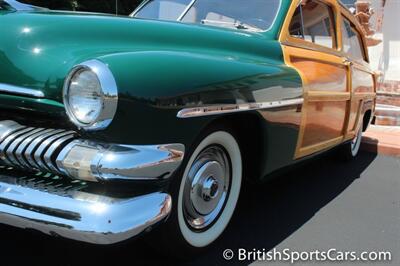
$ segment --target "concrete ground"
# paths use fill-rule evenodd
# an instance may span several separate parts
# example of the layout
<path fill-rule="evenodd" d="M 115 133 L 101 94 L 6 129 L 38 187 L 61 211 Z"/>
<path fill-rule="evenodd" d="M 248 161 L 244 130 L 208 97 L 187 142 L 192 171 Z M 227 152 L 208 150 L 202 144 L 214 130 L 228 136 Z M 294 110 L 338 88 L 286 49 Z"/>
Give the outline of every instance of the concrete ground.
<path fill-rule="evenodd" d="M 377 251 L 386 250 L 392 252 L 392 261 L 381 265 L 400 265 L 400 158 L 378 156 L 372 153 L 363 152 L 353 163 L 344 163 L 337 160 L 334 153 L 327 154 L 285 174 L 275 181 L 259 186 L 247 186 L 241 196 L 241 201 L 230 225 L 222 238 L 218 240 L 215 247 L 199 257 L 185 263 L 173 261 L 155 253 L 142 239 L 110 247 L 98 247 L 45 236 L 38 233 L 28 232 L 6 226 L 0 226 L 1 244 L 1 265 L 74 265 L 78 264 L 101 265 L 225 265 L 244 265 L 264 263 L 255 261 L 224 260 L 222 256 L 223 251 L 228 248 L 237 251 L 240 247 L 250 251 L 254 248 L 270 250 L 274 248 L 281 250 L 288 248 L 292 251 L 328 250 L 333 247 L 338 250 L 361 251 Z M 351 265 L 350 261 L 338 265 Z M 321 265 L 317 262 L 311 265 Z M 299 263 L 295 265 L 306 265 Z"/>

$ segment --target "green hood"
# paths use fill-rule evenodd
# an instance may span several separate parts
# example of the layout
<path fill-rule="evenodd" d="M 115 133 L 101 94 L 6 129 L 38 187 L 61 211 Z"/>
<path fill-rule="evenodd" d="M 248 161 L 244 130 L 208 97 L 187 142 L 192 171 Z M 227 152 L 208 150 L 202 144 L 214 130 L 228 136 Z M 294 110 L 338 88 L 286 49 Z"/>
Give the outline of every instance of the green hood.
<path fill-rule="evenodd" d="M 173 22 L 164 22 L 95 14 L 80 13 L 54 12 L 0 12 L 0 32 L 0 83 L 24 87 L 42 91 L 47 99 L 61 102 L 61 89 L 66 76 L 73 66 L 83 61 L 107 55 L 129 52 L 142 51 L 197 51 L 204 49 L 207 53 L 211 50 L 220 50 L 229 55 L 229 50 L 234 53 L 251 51 L 252 57 L 258 53 L 263 57 L 268 53 L 268 49 L 259 49 L 261 42 L 265 44 L 266 37 L 272 39 L 272 34 L 264 33 L 249 33 L 203 26 L 189 25 Z M 243 36 L 252 36 L 252 38 L 243 38 Z"/>

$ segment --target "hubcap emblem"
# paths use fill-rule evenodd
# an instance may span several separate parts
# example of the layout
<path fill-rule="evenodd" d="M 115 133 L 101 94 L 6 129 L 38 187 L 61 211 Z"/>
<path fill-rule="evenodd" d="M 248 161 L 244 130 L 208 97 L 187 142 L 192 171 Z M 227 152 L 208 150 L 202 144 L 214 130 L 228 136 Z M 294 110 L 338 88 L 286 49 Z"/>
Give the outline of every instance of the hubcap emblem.
<path fill-rule="evenodd" d="M 219 185 L 217 180 L 212 176 L 211 176 L 207 178 L 206 178 L 203 183 L 202 186 L 202 197 L 204 201 L 209 201 L 217 197 L 218 193 L 218 189 Z"/>

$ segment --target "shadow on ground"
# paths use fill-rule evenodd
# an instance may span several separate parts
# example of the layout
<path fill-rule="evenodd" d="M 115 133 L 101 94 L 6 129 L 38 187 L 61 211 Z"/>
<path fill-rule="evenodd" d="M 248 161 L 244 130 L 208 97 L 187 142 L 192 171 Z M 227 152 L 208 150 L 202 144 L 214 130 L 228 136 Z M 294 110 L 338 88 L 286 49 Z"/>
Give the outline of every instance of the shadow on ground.
<path fill-rule="evenodd" d="M 335 153 L 331 153 L 310 162 L 285 174 L 274 181 L 261 185 L 246 187 L 241 196 L 240 203 L 231 223 L 222 238 L 218 240 L 215 247 L 196 259 L 185 264 L 193 265 L 232 265 L 232 262 L 225 261 L 222 256 L 222 252 L 227 248 L 234 250 L 239 248 L 254 249 L 272 249 L 288 237 L 310 219 L 323 207 L 345 190 L 366 169 L 375 158 L 376 154 L 363 152 L 353 163 L 344 163 L 335 159 Z M 15 265 L 19 264 L 40 265 L 74 265 L 78 264 L 117 265 L 164 265 L 171 264 L 178 265 L 178 263 L 155 253 L 142 239 L 110 247 L 98 247 L 66 240 L 48 237 L 38 233 L 19 230 L 6 226 L 0 226 L 2 249 L 2 264 L 7 261 Z"/>

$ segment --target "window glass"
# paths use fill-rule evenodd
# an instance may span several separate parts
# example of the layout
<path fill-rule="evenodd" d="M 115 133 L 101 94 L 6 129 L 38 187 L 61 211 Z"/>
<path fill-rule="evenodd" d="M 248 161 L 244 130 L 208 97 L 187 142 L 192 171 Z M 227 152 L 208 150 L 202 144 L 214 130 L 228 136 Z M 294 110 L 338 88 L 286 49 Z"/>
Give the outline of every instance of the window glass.
<path fill-rule="evenodd" d="M 176 21 L 185 10 L 189 4 L 190 4 L 191 0 L 153 0 L 155 1 L 150 1 L 142 8 L 136 13 L 135 17 L 142 18 L 151 19 L 168 20 L 172 20 Z"/>
<path fill-rule="evenodd" d="M 343 50 L 344 52 L 349 54 L 353 59 L 358 60 L 363 60 L 365 59 L 361 42 L 361 36 L 348 19 L 342 17 L 342 34 Z"/>
<path fill-rule="evenodd" d="M 281 0 L 217 0 L 197 0 L 184 17 L 182 21 L 190 23 L 200 23 L 208 25 L 243 28 L 244 29 L 267 30 L 272 25 L 279 10 Z"/>
<path fill-rule="evenodd" d="M 332 9 L 327 5 L 320 2 L 316 0 L 303 0 L 299 6 L 296 10 L 289 27 L 290 34 L 294 37 L 303 39 L 314 43 L 320 45 L 325 46 L 331 48 L 335 48 L 335 41 L 334 18 Z"/>

